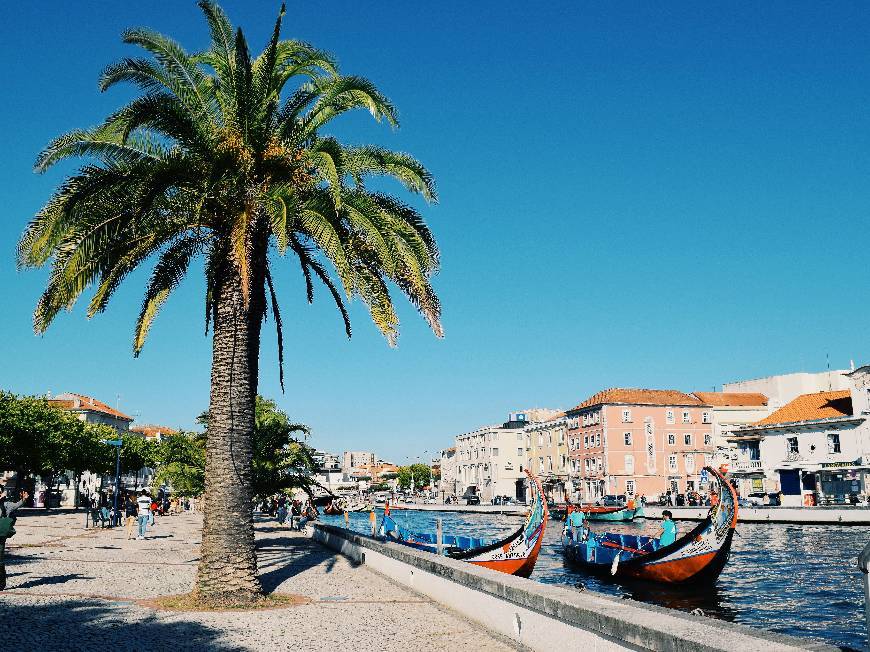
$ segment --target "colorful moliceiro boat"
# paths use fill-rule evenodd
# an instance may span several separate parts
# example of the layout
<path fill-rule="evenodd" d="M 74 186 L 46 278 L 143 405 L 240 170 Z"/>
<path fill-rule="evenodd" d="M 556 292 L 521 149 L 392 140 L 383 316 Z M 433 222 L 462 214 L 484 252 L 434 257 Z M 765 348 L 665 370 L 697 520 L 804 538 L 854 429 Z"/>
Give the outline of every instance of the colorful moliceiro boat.
<path fill-rule="evenodd" d="M 538 557 L 548 519 L 548 511 L 540 483 L 532 474 L 527 471 L 532 489 L 533 497 L 530 512 L 524 524 L 516 531 L 503 539 L 491 541 L 470 536 L 442 535 L 442 554 L 452 558 L 520 577 L 530 577 Z M 431 532 L 424 533 L 412 532 L 400 527 L 386 511 L 380 529 L 380 536 L 398 543 L 437 554 L 437 535 Z"/>
<path fill-rule="evenodd" d="M 574 508 L 585 513 L 588 520 L 593 521 L 613 521 L 626 522 L 631 521 L 635 518 L 644 516 L 643 505 L 639 504 L 635 507 L 628 506 L 624 507 L 576 507 Z"/>
<path fill-rule="evenodd" d="M 588 532 L 586 540 L 575 541 L 567 527 L 562 534 L 563 553 L 567 560 L 590 572 L 622 578 L 669 583 L 712 582 L 716 579 L 727 561 L 737 520 L 737 496 L 731 484 L 716 470 L 706 467 L 713 481 L 719 484 L 720 504 L 711 508 L 706 519 L 686 534 L 667 546 L 661 546 L 656 538 L 629 534 Z"/>

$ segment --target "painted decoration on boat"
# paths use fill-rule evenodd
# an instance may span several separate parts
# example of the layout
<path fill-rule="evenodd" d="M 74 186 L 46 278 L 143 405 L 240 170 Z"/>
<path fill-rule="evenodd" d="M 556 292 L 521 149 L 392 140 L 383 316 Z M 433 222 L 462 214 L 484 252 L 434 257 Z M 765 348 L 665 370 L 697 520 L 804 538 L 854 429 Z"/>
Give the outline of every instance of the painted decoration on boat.
<path fill-rule="evenodd" d="M 486 541 L 476 537 L 445 534 L 442 538 L 442 555 L 508 574 L 527 577 L 532 573 L 541 547 L 549 515 L 543 491 L 539 481 L 534 475 L 526 471 L 531 485 L 532 503 L 525 523 L 516 531 L 500 540 Z M 389 513 L 385 513 L 379 532 L 381 536 L 395 542 L 438 554 L 437 534 L 429 532 L 411 532 L 399 526 Z"/>
<path fill-rule="evenodd" d="M 706 519 L 674 542 L 664 546 L 655 537 L 616 533 L 594 533 L 587 529 L 573 534 L 567 527 L 562 534 L 563 553 L 567 560 L 587 570 L 607 576 L 671 583 L 711 582 L 716 579 L 727 561 L 737 521 L 738 506 L 736 492 L 725 476 L 710 467 L 704 467 L 719 486 L 719 504 L 711 508 Z"/>

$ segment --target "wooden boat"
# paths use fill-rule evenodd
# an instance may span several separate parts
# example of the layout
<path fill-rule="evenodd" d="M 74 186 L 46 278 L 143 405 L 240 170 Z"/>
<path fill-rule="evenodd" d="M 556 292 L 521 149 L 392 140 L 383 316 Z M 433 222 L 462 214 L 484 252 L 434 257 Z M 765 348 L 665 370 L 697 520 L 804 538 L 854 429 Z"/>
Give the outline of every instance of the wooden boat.
<path fill-rule="evenodd" d="M 531 508 L 525 523 L 516 531 L 503 539 L 490 541 L 471 536 L 447 535 L 442 536 L 442 554 L 452 558 L 520 577 L 529 577 L 533 570 L 539 554 L 549 514 L 540 483 L 530 472 L 526 471 L 531 482 L 533 498 Z M 435 533 L 419 533 L 409 531 L 399 526 L 385 509 L 379 534 L 388 540 L 429 552 L 438 554 L 437 537 Z"/>
<path fill-rule="evenodd" d="M 345 510 L 340 499 L 332 501 L 323 508 L 323 513 L 326 515 L 343 515 Z"/>
<path fill-rule="evenodd" d="M 590 532 L 585 540 L 575 541 L 567 527 L 562 533 L 563 553 L 566 559 L 587 571 L 615 577 L 669 583 L 712 582 L 716 579 L 727 561 L 736 525 L 738 508 L 736 492 L 722 474 L 707 466 L 706 471 L 719 483 L 720 503 L 711 508 L 705 520 L 669 545 L 661 546 L 656 538 L 636 535 L 609 533 L 597 534 Z"/>
<path fill-rule="evenodd" d="M 574 508 L 585 513 L 588 520 L 593 521 L 607 521 L 630 522 L 635 518 L 644 516 L 643 505 L 638 503 L 636 507 L 632 508 L 626 507 L 613 507 L 579 506 Z"/>

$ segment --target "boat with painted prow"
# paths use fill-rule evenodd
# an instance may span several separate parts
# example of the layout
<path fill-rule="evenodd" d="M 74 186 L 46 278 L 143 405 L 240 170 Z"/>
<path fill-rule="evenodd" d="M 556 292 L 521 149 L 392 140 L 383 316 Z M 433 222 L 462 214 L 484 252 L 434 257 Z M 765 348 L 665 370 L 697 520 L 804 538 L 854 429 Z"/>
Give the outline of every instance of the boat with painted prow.
<path fill-rule="evenodd" d="M 441 554 L 449 557 L 508 574 L 528 578 L 533 570 L 539 554 L 549 515 L 540 482 L 527 470 L 533 496 L 531 507 L 526 521 L 518 530 L 499 540 L 491 541 L 472 536 L 446 535 L 442 537 Z M 437 534 L 430 532 L 412 532 L 399 526 L 386 509 L 379 532 L 387 540 L 438 554 Z"/>
<path fill-rule="evenodd" d="M 736 493 L 730 482 L 719 471 L 706 466 L 707 472 L 719 485 L 720 504 L 711 508 L 706 518 L 689 532 L 668 545 L 662 546 L 657 538 L 630 534 L 610 533 L 597 534 L 587 530 L 575 541 L 569 528 L 565 528 L 562 535 L 563 554 L 568 561 L 587 571 L 621 579 L 634 579 L 668 583 L 713 582 L 721 572 L 728 558 L 737 521 L 738 506 Z"/>

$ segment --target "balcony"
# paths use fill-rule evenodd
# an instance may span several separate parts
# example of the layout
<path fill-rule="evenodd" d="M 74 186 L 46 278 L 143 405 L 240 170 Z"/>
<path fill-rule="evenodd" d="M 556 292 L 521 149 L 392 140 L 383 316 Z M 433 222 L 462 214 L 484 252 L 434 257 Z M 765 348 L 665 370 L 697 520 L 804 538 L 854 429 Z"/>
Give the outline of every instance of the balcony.
<path fill-rule="evenodd" d="M 760 471 L 762 467 L 760 460 L 742 460 L 736 462 L 734 466 L 736 470 L 743 471 L 753 471 L 757 470 Z"/>

